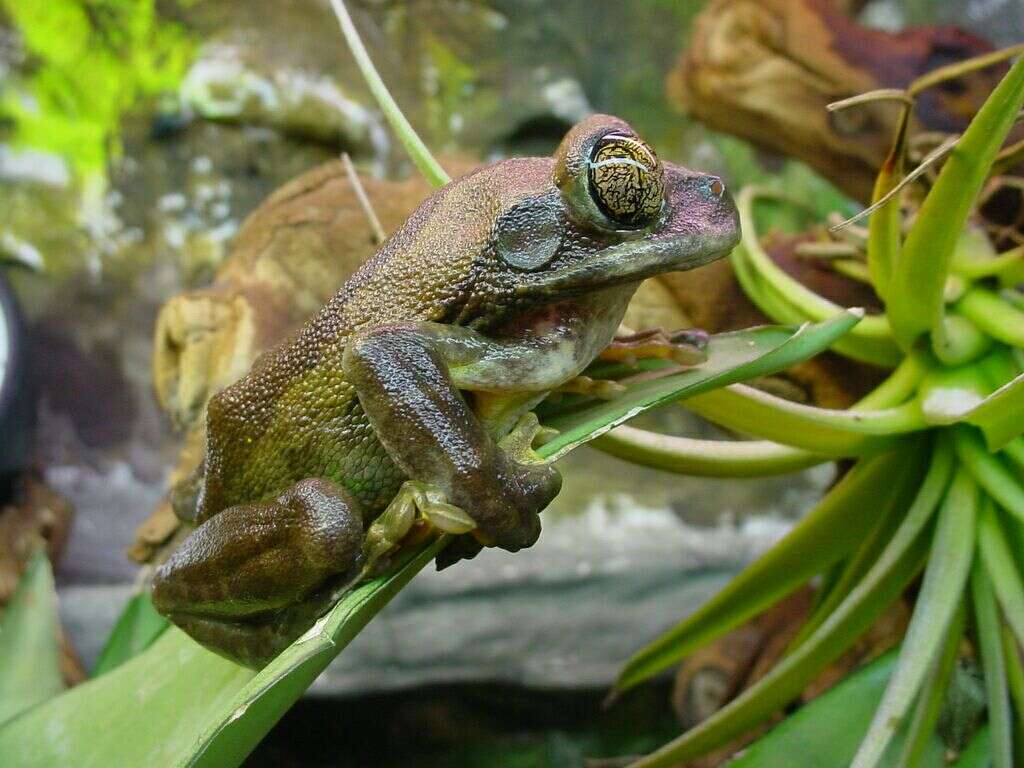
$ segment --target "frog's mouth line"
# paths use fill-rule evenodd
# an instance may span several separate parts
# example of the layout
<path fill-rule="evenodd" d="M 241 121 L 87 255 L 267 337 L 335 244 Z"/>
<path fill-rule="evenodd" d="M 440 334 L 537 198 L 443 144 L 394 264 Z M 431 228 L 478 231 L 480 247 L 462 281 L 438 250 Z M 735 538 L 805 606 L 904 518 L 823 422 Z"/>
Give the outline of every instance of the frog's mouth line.
<path fill-rule="evenodd" d="M 712 262 L 728 254 L 739 243 L 739 230 L 715 235 L 706 233 L 677 235 L 654 241 L 640 241 L 624 243 L 606 248 L 583 263 L 571 265 L 551 272 L 537 275 L 536 279 L 519 286 L 518 290 L 523 296 L 537 294 L 567 296 L 597 289 L 637 282 L 664 272 L 689 270 Z"/>

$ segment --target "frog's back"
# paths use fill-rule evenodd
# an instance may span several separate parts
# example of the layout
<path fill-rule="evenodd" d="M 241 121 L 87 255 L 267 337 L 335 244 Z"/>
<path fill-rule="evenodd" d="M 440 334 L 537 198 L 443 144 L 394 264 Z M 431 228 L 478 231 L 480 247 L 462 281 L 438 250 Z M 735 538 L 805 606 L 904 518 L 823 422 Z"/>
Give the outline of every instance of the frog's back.
<path fill-rule="evenodd" d="M 461 230 L 461 235 L 431 230 L 431 221 L 452 220 L 443 210 L 433 219 L 436 207 L 464 209 L 465 188 L 455 184 L 429 198 L 393 236 L 291 340 L 259 357 L 248 375 L 212 398 L 207 410 L 207 444 L 204 485 L 197 512 L 200 521 L 232 505 L 268 498 L 307 477 L 324 477 L 345 485 L 371 514 L 385 506 L 404 478 L 376 437 L 341 366 L 346 340 L 359 328 L 404 321 L 451 322 L 462 304 L 469 267 L 459 259 L 476 251 L 490 233 Z"/>

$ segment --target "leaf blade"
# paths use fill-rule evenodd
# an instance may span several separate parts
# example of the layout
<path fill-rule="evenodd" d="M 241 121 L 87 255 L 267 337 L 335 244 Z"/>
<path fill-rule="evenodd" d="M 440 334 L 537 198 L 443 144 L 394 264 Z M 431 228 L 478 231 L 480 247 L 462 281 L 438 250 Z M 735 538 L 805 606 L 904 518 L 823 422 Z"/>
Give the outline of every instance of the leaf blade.
<path fill-rule="evenodd" d="M 101 675 L 114 669 L 143 651 L 169 626 L 170 622 L 156 611 L 147 593 L 141 593 L 132 596 L 119 617 L 102 650 L 92 673 L 94 677 Z"/>
<path fill-rule="evenodd" d="M 929 470 L 919 492 L 896 534 L 865 578 L 809 638 L 785 657 L 760 680 L 696 727 L 635 764 L 632 768 L 668 768 L 692 759 L 724 744 L 745 730 L 762 721 L 798 694 L 817 672 L 846 649 L 900 593 L 920 569 L 927 551 L 927 538 L 923 532 L 947 487 L 952 469 L 952 453 L 945 441 L 940 441 L 933 454 Z"/>
<path fill-rule="evenodd" d="M 977 509 L 977 489 L 969 474 L 960 467 L 956 473 L 941 509 L 927 569 L 911 622 L 906 633 L 896 669 L 870 728 L 850 768 L 873 768 L 878 764 L 903 721 L 925 678 L 927 671 L 937 654 L 959 604 L 966 585 L 974 552 L 975 520 Z"/>
<path fill-rule="evenodd" d="M 997 153 L 1024 103 L 1024 57 L 1015 63 L 978 112 L 945 163 L 935 183 L 923 203 L 914 225 L 909 232 L 894 270 L 887 300 L 887 312 L 894 335 L 906 350 L 913 348 L 919 337 L 940 327 L 943 307 L 943 291 L 956 244 Z"/>
<path fill-rule="evenodd" d="M 614 400 L 598 404 L 583 414 L 567 414 L 544 420 L 545 425 L 559 430 L 559 435 L 544 445 L 546 456 L 553 461 L 586 441 L 603 434 L 646 410 L 741 380 L 770 374 L 789 367 L 822 351 L 852 328 L 859 320 L 858 313 L 846 311 L 821 323 L 807 324 L 796 330 L 767 326 L 741 332 L 718 334 L 708 342 L 708 362 L 678 374 L 633 386 L 624 394 Z"/>
<path fill-rule="evenodd" d="M 7 721 L 24 711 L 59 694 L 65 687 L 60 668 L 60 650 L 58 639 L 57 600 L 51 567 L 44 552 L 41 548 L 33 555 L 0 622 L 0 723 Z"/>

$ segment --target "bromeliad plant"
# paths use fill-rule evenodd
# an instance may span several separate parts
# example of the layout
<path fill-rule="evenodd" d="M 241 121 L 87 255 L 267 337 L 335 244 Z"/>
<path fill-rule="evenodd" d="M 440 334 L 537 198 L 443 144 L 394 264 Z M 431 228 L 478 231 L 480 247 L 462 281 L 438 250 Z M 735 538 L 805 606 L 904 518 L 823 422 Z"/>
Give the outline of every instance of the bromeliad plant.
<path fill-rule="evenodd" d="M 684 405 L 718 424 L 759 440 L 716 443 L 657 435 L 626 427 L 599 438 L 597 445 L 625 458 L 684 473 L 726 477 L 747 477 L 784 472 L 838 458 L 855 459 L 855 466 L 789 534 L 690 617 L 635 655 L 624 667 L 614 689 L 621 694 L 750 619 L 804 583 L 820 578 L 815 608 L 776 667 L 723 708 L 668 745 L 635 763 L 635 768 L 677 767 L 732 741 L 789 703 L 829 664 L 838 658 L 923 573 L 912 617 L 886 687 L 859 746 L 819 764 L 863 768 L 919 765 L 933 736 L 964 633 L 973 639 L 985 677 L 988 723 L 969 753 L 972 761 L 986 750 L 995 768 L 1010 768 L 1024 753 L 1024 674 L 1020 657 L 1024 636 L 1024 283 L 1024 245 L 1000 253 L 970 218 L 985 184 L 1021 157 L 1021 144 L 1000 151 L 1024 104 L 1024 59 L 1016 62 L 961 137 L 946 142 L 907 175 L 908 122 L 916 93 L 945 79 L 1021 52 L 1017 49 L 933 73 L 904 92 L 881 92 L 868 98 L 893 98 L 902 104 L 902 120 L 895 144 L 878 177 L 864 244 L 867 264 L 853 261 L 840 267 L 869 281 L 886 306 L 883 314 L 868 316 L 834 345 L 834 350 L 854 359 L 894 368 L 886 381 L 849 410 L 828 410 L 790 402 L 738 383 L 690 398 Z M 748 188 L 738 198 L 744 239 L 731 260 L 745 293 L 769 316 L 783 323 L 819 321 L 842 309 L 793 280 L 773 263 L 758 241 L 753 207 L 766 193 Z M 944 155 L 948 159 L 906 224 L 900 198 L 905 179 L 920 177 Z M 833 106 L 853 108 L 863 97 Z M 760 765 L 746 756 L 741 764 Z"/>

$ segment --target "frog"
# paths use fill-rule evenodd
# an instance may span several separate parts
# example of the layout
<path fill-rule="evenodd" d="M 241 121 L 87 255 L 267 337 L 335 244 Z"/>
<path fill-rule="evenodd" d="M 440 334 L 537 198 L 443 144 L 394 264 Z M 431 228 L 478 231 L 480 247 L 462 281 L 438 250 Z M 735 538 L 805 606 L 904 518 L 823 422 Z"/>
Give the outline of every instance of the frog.
<path fill-rule="evenodd" d="M 210 650 L 250 667 L 262 667 L 317 623 L 344 591 L 380 567 L 411 538 L 448 534 L 451 540 L 436 558 L 439 569 L 494 546 L 514 553 L 536 543 L 541 531 L 540 515 L 561 488 L 561 474 L 532 448 L 541 429 L 533 410 L 552 392 L 574 381 L 614 340 L 630 299 L 642 280 L 662 273 L 699 267 L 727 255 L 740 239 L 737 209 L 721 178 L 663 161 L 626 121 L 598 113 L 570 128 L 552 156 L 502 159 L 448 183 L 428 197 L 384 244 L 296 334 L 255 361 L 248 375 L 211 397 L 206 412 L 205 457 L 194 481 L 175 494 L 175 513 L 196 527 L 154 574 L 151 595 L 157 610 Z"/>

